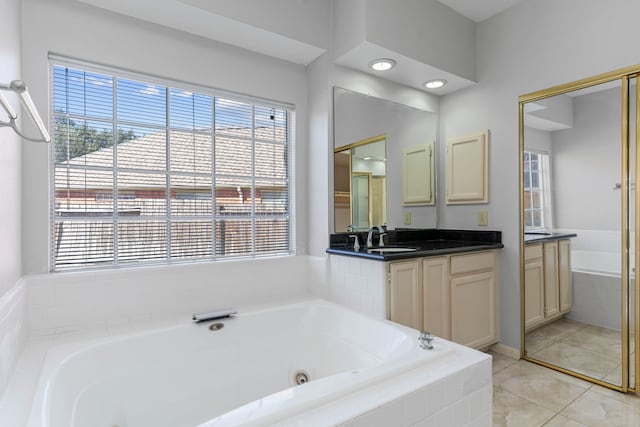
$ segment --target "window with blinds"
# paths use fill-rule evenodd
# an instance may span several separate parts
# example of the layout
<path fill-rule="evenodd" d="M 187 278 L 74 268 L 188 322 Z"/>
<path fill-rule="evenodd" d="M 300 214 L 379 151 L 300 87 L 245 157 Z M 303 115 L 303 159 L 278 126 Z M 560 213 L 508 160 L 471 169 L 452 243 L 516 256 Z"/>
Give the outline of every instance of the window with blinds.
<path fill-rule="evenodd" d="M 53 64 L 51 72 L 52 115 L 53 119 L 51 221 L 51 270 L 123 266 L 156 262 L 290 254 L 290 226 L 288 149 L 293 112 L 288 108 L 224 95 L 147 82 L 143 75 L 136 79 Z"/>

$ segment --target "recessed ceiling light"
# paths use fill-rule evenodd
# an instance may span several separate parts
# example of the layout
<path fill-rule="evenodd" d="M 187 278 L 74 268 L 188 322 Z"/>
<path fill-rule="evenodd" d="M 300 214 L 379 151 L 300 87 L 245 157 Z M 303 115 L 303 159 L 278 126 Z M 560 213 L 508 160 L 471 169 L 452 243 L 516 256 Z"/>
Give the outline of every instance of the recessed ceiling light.
<path fill-rule="evenodd" d="M 370 160 L 373 158 L 370 156 L 365 156 L 367 157 L 363 157 L 363 160 Z"/>
<path fill-rule="evenodd" d="M 436 89 L 444 86 L 447 82 L 446 80 L 442 79 L 433 79 L 435 80 L 431 80 L 424 83 L 424 86 L 429 89 Z"/>
<path fill-rule="evenodd" d="M 369 63 L 369 67 L 376 71 L 384 71 L 388 70 L 392 68 L 396 65 L 396 61 L 392 59 L 386 58 L 381 58 L 372 61 Z"/>

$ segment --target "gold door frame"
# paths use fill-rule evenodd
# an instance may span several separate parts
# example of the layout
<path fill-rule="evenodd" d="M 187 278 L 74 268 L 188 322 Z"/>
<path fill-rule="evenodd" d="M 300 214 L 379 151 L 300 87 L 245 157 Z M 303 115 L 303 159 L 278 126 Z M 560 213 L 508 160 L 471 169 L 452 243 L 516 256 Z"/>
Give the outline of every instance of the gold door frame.
<path fill-rule="evenodd" d="M 629 154 L 629 80 L 640 75 L 640 64 L 606 73 L 523 95 L 519 97 L 519 193 L 520 268 L 521 358 L 526 360 L 608 388 L 624 392 L 630 391 L 638 394 L 640 378 L 640 343 L 637 336 L 640 331 L 639 309 L 640 305 L 640 292 L 636 291 L 633 306 L 635 333 L 635 379 L 633 388 L 629 387 L 629 335 L 628 331 L 629 317 L 629 240 Z M 621 123 L 622 165 L 621 189 L 622 199 L 621 203 L 622 217 L 621 225 L 622 241 L 621 297 L 622 335 L 622 385 L 618 386 L 539 360 L 527 356 L 525 349 L 525 326 L 524 251 L 524 164 L 523 160 L 524 144 L 524 104 L 531 102 L 609 82 L 621 79 L 622 87 L 622 118 Z M 636 105 L 636 147 L 640 141 L 640 85 L 636 83 L 635 101 Z M 634 220 L 636 225 L 640 225 L 640 191 L 636 185 Z M 636 266 L 640 266 L 640 233 L 636 231 L 634 244 L 636 249 L 634 262 Z M 636 148 L 635 183 L 640 182 L 640 150 Z"/>

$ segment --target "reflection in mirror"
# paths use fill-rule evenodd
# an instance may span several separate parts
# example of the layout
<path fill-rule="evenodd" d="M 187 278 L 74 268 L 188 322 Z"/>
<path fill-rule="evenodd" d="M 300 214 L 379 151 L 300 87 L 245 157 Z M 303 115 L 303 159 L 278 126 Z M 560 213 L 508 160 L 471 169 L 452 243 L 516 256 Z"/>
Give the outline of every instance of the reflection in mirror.
<path fill-rule="evenodd" d="M 524 297 L 525 301 L 525 350 L 528 357 L 610 384 L 621 386 L 623 375 L 623 357 L 628 348 L 623 339 L 627 326 L 623 301 L 625 280 L 621 252 L 623 237 L 621 180 L 623 175 L 623 152 L 620 135 L 622 119 L 622 99 L 621 80 L 610 82 L 524 104 L 523 200 L 525 239 Z M 549 233 L 576 234 L 573 238 L 542 241 Z"/>
<path fill-rule="evenodd" d="M 367 231 L 371 226 L 386 224 L 386 143 L 384 135 L 359 142 L 346 149 L 337 151 L 334 156 L 334 167 L 335 171 L 334 194 L 335 218 L 336 230 L 346 230 L 348 226 L 355 231 Z"/>
<path fill-rule="evenodd" d="M 403 206 L 402 179 L 402 148 L 422 144 L 433 144 L 436 138 L 437 114 L 382 99 L 360 94 L 334 86 L 334 209 L 335 232 L 344 232 L 349 224 L 364 230 L 370 226 L 387 224 L 391 228 L 405 226 L 435 228 L 437 224 L 435 203 L 428 206 Z M 404 211 L 411 212 L 412 224 L 405 224 L 404 220 Z M 435 169 L 435 157 L 433 155 L 431 169 Z M 350 194 L 354 187 L 358 189 L 357 194 Z"/>

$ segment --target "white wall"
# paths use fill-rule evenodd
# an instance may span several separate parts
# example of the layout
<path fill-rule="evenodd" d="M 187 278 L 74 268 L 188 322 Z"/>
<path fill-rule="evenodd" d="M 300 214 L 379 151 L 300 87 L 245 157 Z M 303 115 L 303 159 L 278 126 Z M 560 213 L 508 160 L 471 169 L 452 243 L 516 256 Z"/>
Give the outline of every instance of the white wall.
<path fill-rule="evenodd" d="M 70 57 L 131 70 L 294 104 L 296 108 L 296 143 L 294 155 L 296 166 L 292 174 L 292 184 L 296 190 L 295 207 L 297 222 L 295 232 L 297 250 L 302 254 L 306 252 L 306 145 L 306 71 L 304 67 L 212 41 L 119 15 L 69 0 L 23 0 L 23 59 L 25 80 L 29 83 L 33 100 L 48 120 L 48 53 L 52 52 Z M 48 270 L 49 211 L 48 192 L 48 152 L 43 146 L 25 145 L 23 168 L 24 191 L 23 246 L 25 274 L 43 273 Z"/>
<path fill-rule="evenodd" d="M 21 169 L 21 158 L 22 140 L 9 128 L 0 128 L 0 201 L 0 275 L 0 397 L 3 393 L 25 339 L 25 295 L 24 286 L 18 284 L 21 273 L 21 194 L 22 190 Z M 5 84 L 13 80 L 22 78 L 21 73 L 20 0 L 8 0 L 3 2 L 0 17 L 0 82 Z M 3 92 L 19 115 L 22 115 L 17 97 L 10 93 Z M 7 117 L 4 110 L 0 107 L 0 120 L 6 121 Z"/>
<path fill-rule="evenodd" d="M 551 133 L 547 131 L 532 128 L 528 127 L 524 127 L 524 142 L 525 150 L 529 150 L 548 153 L 551 153 Z"/>
<path fill-rule="evenodd" d="M 621 88 L 617 88 L 575 97 L 573 128 L 565 130 L 552 132 L 552 154 L 551 158 L 553 170 L 554 223 L 557 228 L 596 230 L 621 230 L 621 191 L 613 189 L 616 183 L 621 183 L 621 145 L 620 141 L 621 105 Z"/>
<path fill-rule="evenodd" d="M 518 96 L 530 92 L 638 63 L 637 47 L 633 36 L 640 10 L 640 3 L 634 0 L 621 0 L 614 2 L 574 0 L 540 0 L 532 2 L 523 2 L 501 14 L 480 23 L 477 28 L 477 85 L 441 99 L 441 145 L 449 138 L 487 128 L 491 130 L 490 145 L 490 203 L 488 207 L 490 228 L 502 230 L 505 247 L 501 254 L 500 296 L 501 342 L 512 347 L 520 347 L 520 302 L 518 196 Z M 478 228 L 475 224 L 477 211 L 488 206 L 451 206 L 440 205 L 439 216 L 441 228 Z M 444 182 L 438 183 L 442 194 Z"/>
<path fill-rule="evenodd" d="M 333 19 L 332 58 L 337 58 L 340 62 L 347 61 L 354 65 L 362 60 L 365 64 L 373 58 L 362 55 L 362 51 L 376 52 L 381 56 L 386 52 L 395 59 L 400 61 L 399 65 L 406 67 L 412 62 L 422 65 L 426 68 L 438 69 L 470 81 L 475 81 L 475 23 L 435 0 L 361 0 L 337 1 L 333 0 Z M 409 72 L 404 77 L 421 79 L 413 72 Z M 421 84 L 420 79 L 410 84 Z"/>
<path fill-rule="evenodd" d="M 472 81 L 476 81 L 476 55 L 474 39 L 475 22 L 455 12 L 436 0 L 366 0 L 367 39 L 373 43 L 413 59 Z"/>

